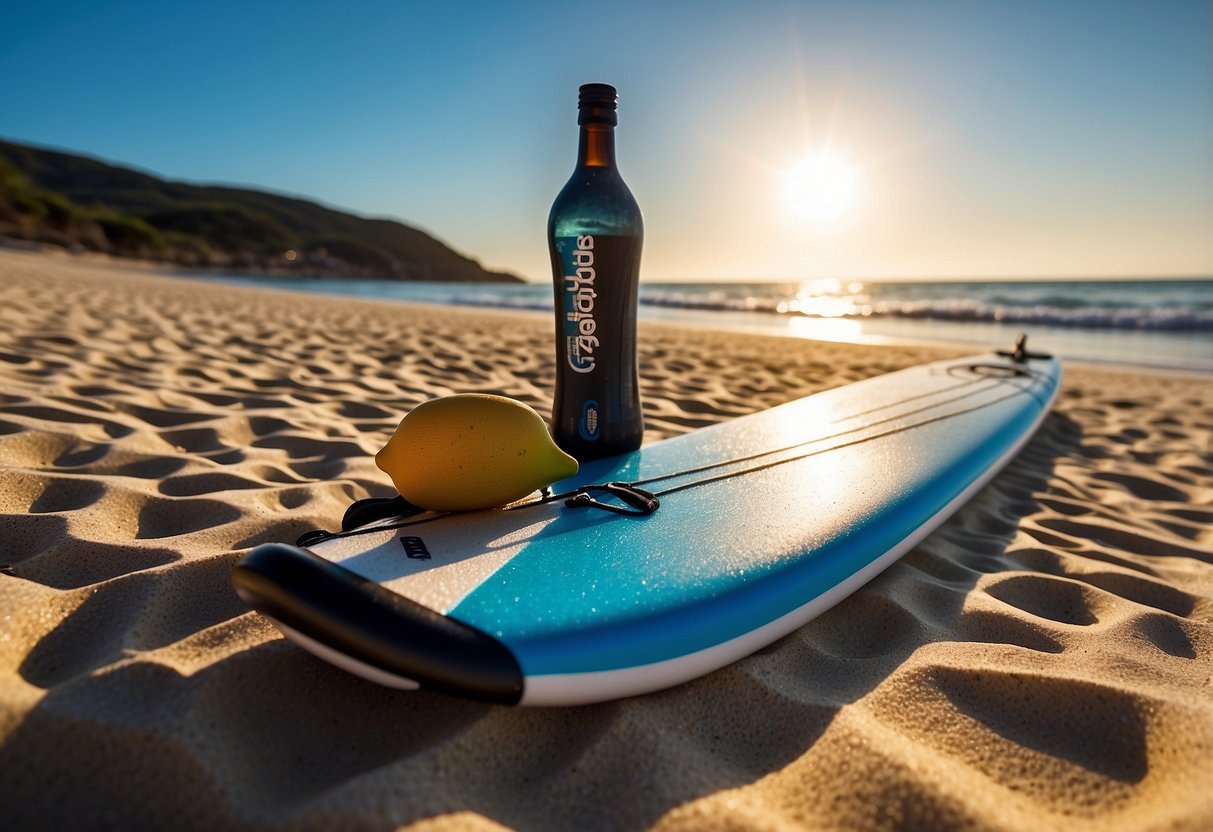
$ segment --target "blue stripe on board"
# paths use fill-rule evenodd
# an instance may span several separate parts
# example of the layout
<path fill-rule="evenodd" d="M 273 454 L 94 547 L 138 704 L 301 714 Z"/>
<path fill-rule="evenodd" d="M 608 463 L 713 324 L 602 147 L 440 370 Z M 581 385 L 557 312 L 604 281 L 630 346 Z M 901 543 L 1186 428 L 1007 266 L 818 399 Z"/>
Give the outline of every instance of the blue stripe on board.
<path fill-rule="evenodd" d="M 743 635 L 811 601 L 898 544 L 972 484 L 1032 427 L 1056 384 L 1059 367 L 1053 361 L 1038 368 L 1044 372 L 1026 392 L 984 406 L 979 414 L 930 422 L 904 432 L 667 496 L 657 514 L 643 519 L 579 514 L 554 520 L 516 557 L 450 611 L 449 615 L 494 635 L 509 646 L 528 676 L 610 670 L 659 662 L 709 648 Z M 624 465 L 631 473 L 684 468 L 703 462 L 702 438 L 689 435 L 634 454 Z M 1024 385 L 1008 380 L 990 400 Z"/>

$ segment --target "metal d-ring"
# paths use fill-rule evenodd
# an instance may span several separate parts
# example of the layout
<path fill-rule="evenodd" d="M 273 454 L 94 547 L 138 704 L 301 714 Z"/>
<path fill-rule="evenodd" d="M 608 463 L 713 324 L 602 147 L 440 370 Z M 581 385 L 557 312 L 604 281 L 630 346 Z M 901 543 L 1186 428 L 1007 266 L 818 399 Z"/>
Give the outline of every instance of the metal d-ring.
<path fill-rule="evenodd" d="M 624 482 L 610 482 L 605 484 L 589 485 L 578 488 L 574 494 L 565 501 L 566 508 L 597 508 L 619 514 L 637 516 L 646 516 L 656 511 L 660 507 L 660 502 L 656 495 L 649 491 Z M 624 502 L 627 507 L 594 499 L 590 494 L 594 491 L 604 492 Z"/>

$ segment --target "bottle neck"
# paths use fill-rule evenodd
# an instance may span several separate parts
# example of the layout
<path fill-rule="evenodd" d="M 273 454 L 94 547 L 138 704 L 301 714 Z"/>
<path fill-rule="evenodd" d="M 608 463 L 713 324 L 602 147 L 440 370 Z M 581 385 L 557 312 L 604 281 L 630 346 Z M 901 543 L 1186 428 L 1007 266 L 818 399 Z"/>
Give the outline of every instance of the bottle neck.
<path fill-rule="evenodd" d="M 590 123 L 581 125 L 578 155 L 578 167 L 614 167 L 616 163 L 614 126 L 603 123 Z"/>

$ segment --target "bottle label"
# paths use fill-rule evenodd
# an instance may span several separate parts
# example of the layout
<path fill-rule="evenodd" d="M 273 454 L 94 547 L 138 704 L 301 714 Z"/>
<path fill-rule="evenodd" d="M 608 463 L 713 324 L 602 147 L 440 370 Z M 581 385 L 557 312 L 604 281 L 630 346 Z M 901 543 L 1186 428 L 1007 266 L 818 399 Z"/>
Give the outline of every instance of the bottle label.
<path fill-rule="evenodd" d="M 596 352 L 599 348 L 598 325 L 595 315 L 595 303 L 597 296 L 595 289 L 596 272 L 594 250 L 594 238 L 590 235 L 581 235 L 574 238 L 568 238 L 560 248 L 564 257 L 564 276 L 563 280 L 565 356 L 569 366 L 575 373 L 588 374 L 593 372 L 598 363 Z"/>
<path fill-rule="evenodd" d="M 636 448 L 643 426 L 637 387 L 636 318 L 640 240 L 638 236 L 583 233 L 557 235 L 551 240 L 554 270 L 557 378 L 553 417 L 553 435 L 564 450 L 588 458 Z"/>

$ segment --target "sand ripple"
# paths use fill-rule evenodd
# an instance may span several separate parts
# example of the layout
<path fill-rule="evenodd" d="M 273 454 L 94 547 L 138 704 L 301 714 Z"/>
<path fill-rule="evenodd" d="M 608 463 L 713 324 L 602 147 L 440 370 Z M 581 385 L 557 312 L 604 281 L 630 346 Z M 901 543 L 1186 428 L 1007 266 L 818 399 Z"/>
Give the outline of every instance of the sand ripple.
<path fill-rule="evenodd" d="M 513 395 L 546 412 L 551 394 L 547 319 L 329 300 L 158 279 L 58 259 L 0 254 L 0 613 L 0 827 L 381 829 L 419 822 L 420 828 L 753 828 L 1204 829 L 1213 824 L 1213 383 L 1206 379 L 1070 368 L 1058 406 L 1023 453 L 949 522 L 878 579 L 808 626 L 745 660 L 684 687 L 632 700 L 579 709 L 513 710 L 381 689 L 326 666 L 283 641 L 263 618 L 245 611 L 228 584 L 232 563 L 252 546 L 336 523 L 352 499 L 392 493 L 371 459 L 404 412 L 433 395 L 477 391 Z M 642 333 L 644 407 L 653 440 L 941 355 L 929 349 L 866 348 L 652 327 Z"/>

